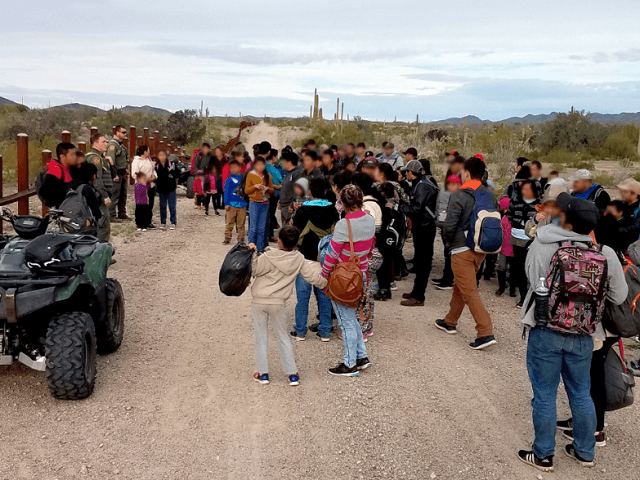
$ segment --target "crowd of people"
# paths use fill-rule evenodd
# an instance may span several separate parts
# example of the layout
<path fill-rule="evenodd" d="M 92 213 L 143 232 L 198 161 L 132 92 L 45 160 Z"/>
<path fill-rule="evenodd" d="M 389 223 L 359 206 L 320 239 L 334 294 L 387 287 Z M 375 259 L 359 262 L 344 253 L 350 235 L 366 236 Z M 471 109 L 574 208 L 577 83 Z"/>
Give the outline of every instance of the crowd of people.
<path fill-rule="evenodd" d="M 330 341 L 336 318 L 344 348 L 342 361 L 328 373 L 353 377 L 371 366 L 365 343 L 374 334 L 376 302 L 392 301 L 398 283 L 414 273 L 412 288 L 398 304 L 404 308 L 424 307 L 429 283 L 440 290 L 452 290 L 448 313 L 435 321 L 436 328 L 453 336 L 465 305 L 474 319 L 477 336 L 468 346 L 479 351 L 497 344 L 490 312 L 484 306 L 478 285 L 497 276 L 496 296 L 514 296 L 514 307 L 522 309 L 522 325 L 528 336 L 527 366 L 534 395 L 532 404 L 535 435 L 532 449 L 518 452 L 520 460 L 543 471 L 553 471 L 556 428 L 572 441 L 563 451 L 583 466 L 592 466 L 595 446 L 607 444 L 604 432 L 604 358 L 618 339 L 602 327 L 600 303 L 622 304 L 628 292 L 622 266 L 640 262 L 640 182 L 629 178 L 617 185 L 620 199 L 614 201 L 603 187 L 593 182 L 589 170 L 578 170 L 566 181 L 556 171 L 543 178 L 541 162 L 516 158 L 514 180 L 498 193 L 482 154 L 464 158 L 455 151 L 446 153 L 447 170 L 442 187 L 432 175 L 430 159 L 420 159 L 415 147 L 399 154 L 390 142 L 376 156 L 364 143 L 339 146 L 318 145 L 310 139 L 299 153 L 289 146 L 278 151 L 267 141 L 254 145 L 251 154 L 240 143 L 227 155 L 205 143 L 194 158 L 195 177 L 195 209 L 225 211 L 226 221 L 222 242 L 229 245 L 234 236 L 255 251 L 252 274 L 255 278 L 252 287 L 257 371 L 253 378 L 263 384 L 270 383 L 267 350 L 269 323 L 277 336 L 283 368 L 292 386 L 301 383 L 291 341 L 305 341 L 312 332 L 323 342 Z M 142 232 L 152 227 L 154 197 L 159 196 L 161 225 L 166 226 L 168 206 L 171 229 L 176 227 L 176 170 L 164 150 L 151 160 L 148 146 L 139 147 L 128 174 L 123 126 L 117 126 L 115 136 L 108 142 L 100 133 L 91 138 L 91 150 L 84 159 L 72 144 L 60 144 L 37 193 L 49 206 L 60 206 L 69 189 L 90 185 L 82 191 L 95 215 L 99 239 L 109 241 L 111 218 L 126 219 L 127 174 L 135 179 L 136 224 Z M 561 292 L 574 258 L 600 288 L 586 307 L 579 301 L 551 300 Z M 331 277 L 352 268 L 360 269 L 362 294 L 357 303 L 341 301 L 330 289 Z M 559 378 L 564 378 L 573 418 L 557 421 L 555 403 Z M 437 231 L 444 243 L 444 268 L 440 278 L 430 280 Z M 286 317 L 285 302 L 296 292 L 295 319 Z M 314 295 L 319 311 L 317 322 L 309 323 L 309 302 Z M 405 239 L 413 238 L 412 259 L 404 259 Z M 486 249 L 479 237 L 494 241 L 497 234 L 497 248 Z M 565 269 L 561 279 L 553 268 Z"/>

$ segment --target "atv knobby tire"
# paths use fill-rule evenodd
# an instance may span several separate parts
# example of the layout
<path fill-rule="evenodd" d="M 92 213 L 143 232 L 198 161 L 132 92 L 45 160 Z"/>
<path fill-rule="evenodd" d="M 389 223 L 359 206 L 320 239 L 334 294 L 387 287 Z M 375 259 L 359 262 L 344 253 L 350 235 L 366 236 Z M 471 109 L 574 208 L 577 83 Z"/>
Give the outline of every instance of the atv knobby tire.
<path fill-rule="evenodd" d="M 195 177 L 194 175 L 190 175 L 187 179 L 187 183 L 186 188 L 187 188 L 187 192 L 186 194 L 187 198 L 192 199 L 196 196 L 195 195 L 193 187 L 195 181 Z"/>
<path fill-rule="evenodd" d="M 124 331 L 125 308 L 123 291 L 119 282 L 114 279 L 106 279 L 107 311 L 104 319 L 96 324 L 96 330 L 98 345 L 98 353 L 102 355 L 115 352 L 122 345 Z"/>
<path fill-rule="evenodd" d="M 91 315 L 83 312 L 71 312 L 58 315 L 51 320 L 47 333 L 45 345 L 46 361 L 46 376 L 51 395 L 55 398 L 63 400 L 78 400 L 86 398 L 91 395 L 94 389 L 97 371 L 97 349 L 95 329 Z"/>

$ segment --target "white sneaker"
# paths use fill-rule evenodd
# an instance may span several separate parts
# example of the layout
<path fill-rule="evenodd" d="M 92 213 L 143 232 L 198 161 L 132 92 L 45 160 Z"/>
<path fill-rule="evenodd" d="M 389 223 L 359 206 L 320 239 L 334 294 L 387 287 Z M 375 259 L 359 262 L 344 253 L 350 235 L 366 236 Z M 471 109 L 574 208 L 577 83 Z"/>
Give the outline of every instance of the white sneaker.
<path fill-rule="evenodd" d="M 176 225 L 175 224 L 171 224 L 170 229 L 170 230 L 174 230 L 176 229 Z"/>
<path fill-rule="evenodd" d="M 137 229 L 138 233 L 139 232 L 143 230 L 140 228 Z"/>
<path fill-rule="evenodd" d="M 390 290 L 393 291 L 397 291 L 398 289 L 396 282 L 392 282 L 390 285 Z"/>
<path fill-rule="evenodd" d="M 143 231 L 141 232 L 145 232 L 148 230 L 145 228 L 141 230 Z"/>

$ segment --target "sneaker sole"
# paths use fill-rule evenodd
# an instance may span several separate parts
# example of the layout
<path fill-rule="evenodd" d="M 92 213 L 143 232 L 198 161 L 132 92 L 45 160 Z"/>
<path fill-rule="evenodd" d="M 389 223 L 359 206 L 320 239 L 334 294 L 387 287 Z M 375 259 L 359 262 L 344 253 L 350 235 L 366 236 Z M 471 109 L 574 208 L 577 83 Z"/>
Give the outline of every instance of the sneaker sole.
<path fill-rule="evenodd" d="M 558 429 L 562 432 L 563 437 L 572 442 L 574 441 L 574 438 L 570 436 L 565 432 L 570 431 L 571 431 L 571 429 L 565 430 Z M 596 439 L 596 446 L 599 447 L 605 447 L 607 444 L 606 440 L 602 441 L 597 441 Z"/>
<path fill-rule="evenodd" d="M 440 290 L 452 290 L 453 288 L 453 286 L 447 286 L 435 285 L 436 288 Z"/>
<path fill-rule="evenodd" d="M 359 375 L 359 371 L 358 371 L 351 373 L 334 373 L 329 371 L 330 374 L 336 376 L 350 377 L 354 377 Z"/>
<path fill-rule="evenodd" d="M 292 386 L 299 386 L 299 382 L 290 382 L 289 385 Z"/>
<path fill-rule="evenodd" d="M 573 426 L 571 427 L 557 426 L 556 429 L 562 432 L 569 431 L 573 430 Z"/>
<path fill-rule="evenodd" d="M 265 385 L 269 384 L 269 381 L 268 380 L 266 381 L 255 378 L 254 379 L 255 381 L 261 384 Z"/>
<path fill-rule="evenodd" d="M 496 340 L 492 340 L 479 346 L 471 346 L 469 347 L 475 350 L 481 350 L 490 346 L 498 344 Z"/>
<path fill-rule="evenodd" d="M 364 370 L 372 366 L 371 362 L 368 363 L 361 366 L 357 366 L 357 369 L 360 370 Z"/>
<path fill-rule="evenodd" d="M 325 343 L 330 341 L 330 337 L 319 337 L 319 338 L 321 342 L 325 342 Z"/>
<path fill-rule="evenodd" d="M 535 468 L 541 471 L 546 472 L 553 472 L 555 467 L 553 466 L 549 467 L 545 467 L 537 465 L 526 460 L 521 457 L 516 453 L 517 456 L 520 461 L 527 465 Z"/>
<path fill-rule="evenodd" d="M 443 331 L 448 334 L 453 335 L 458 334 L 457 329 L 451 330 L 445 328 L 441 326 L 436 323 L 435 325 L 439 330 Z"/>
<path fill-rule="evenodd" d="M 595 466 L 595 464 L 593 461 L 589 462 L 582 461 L 580 460 L 576 457 L 568 452 L 565 447 L 564 449 L 563 447 L 563 453 L 564 451 L 565 455 L 577 462 L 580 465 L 586 468 L 591 468 Z"/>

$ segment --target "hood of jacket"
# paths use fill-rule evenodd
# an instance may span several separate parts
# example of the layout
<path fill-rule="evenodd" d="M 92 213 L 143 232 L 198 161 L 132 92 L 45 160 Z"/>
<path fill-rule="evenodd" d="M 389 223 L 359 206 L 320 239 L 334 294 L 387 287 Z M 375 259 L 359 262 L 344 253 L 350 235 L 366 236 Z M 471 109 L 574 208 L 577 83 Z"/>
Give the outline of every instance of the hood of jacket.
<path fill-rule="evenodd" d="M 539 228 L 537 231 L 537 239 L 543 244 L 557 244 L 569 241 L 578 242 L 586 244 L 590 244 L 593 242 L 592 238 L 588 235 L 579 234 L 575 232 L 567 230 L 559 226 L 553 224 L 549 224 Z"/>
<path fill-rule="evenodd" d="M 264 254 L 266 260 L 277 269 L 286 275 L 292 275 L 298 272 L 302 263 L 304 262 L 304 257 L 296 251 L 286 251 L 278 249 L 270 249 Z"/>

